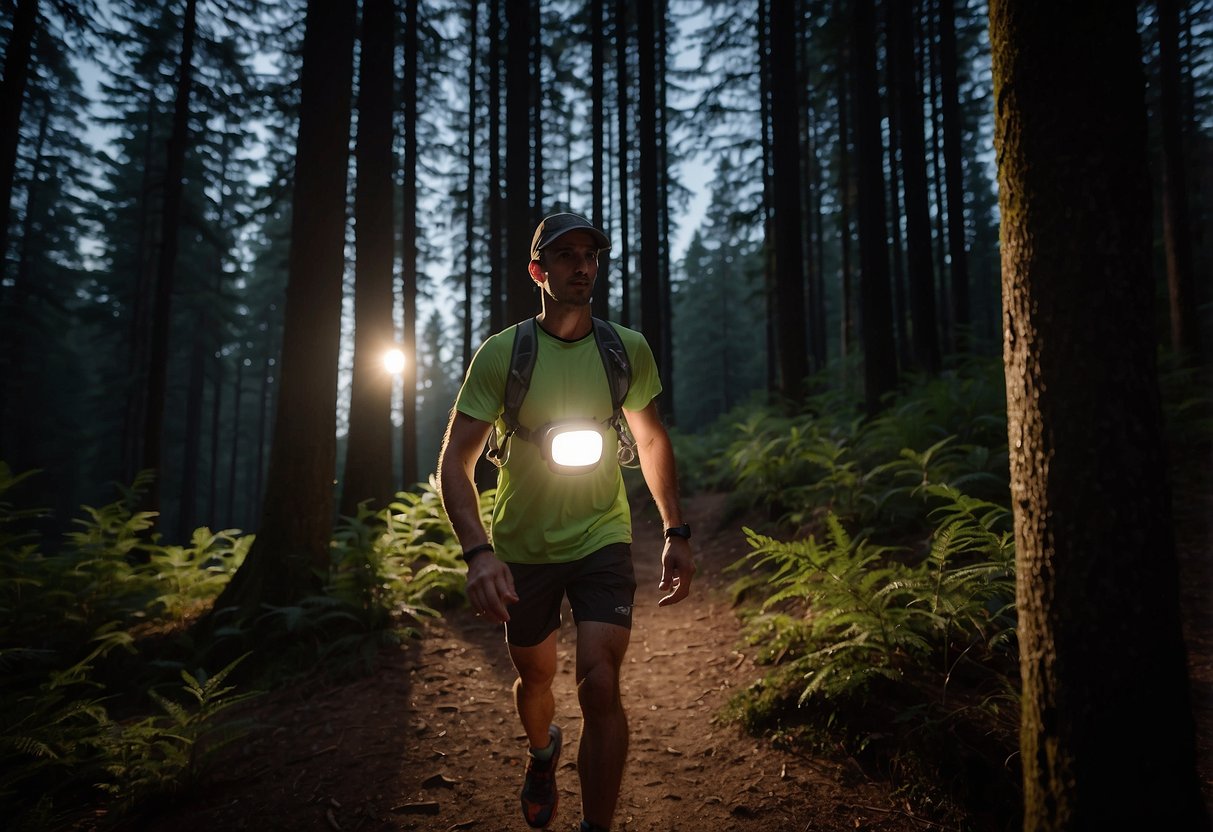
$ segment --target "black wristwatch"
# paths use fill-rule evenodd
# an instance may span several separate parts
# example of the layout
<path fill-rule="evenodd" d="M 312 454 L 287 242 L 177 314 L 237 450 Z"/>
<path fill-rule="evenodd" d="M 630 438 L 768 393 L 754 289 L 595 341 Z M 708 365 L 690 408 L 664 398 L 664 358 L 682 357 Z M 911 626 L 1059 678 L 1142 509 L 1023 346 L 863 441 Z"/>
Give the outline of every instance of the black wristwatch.
<path fill-rule="evenodd" d="M 678 537 L 689 540 L 691 537 L 691 526 L 685 523 L 679 526 L 670 527 L 665 529 L 664 534 L 665 538 Z"/>

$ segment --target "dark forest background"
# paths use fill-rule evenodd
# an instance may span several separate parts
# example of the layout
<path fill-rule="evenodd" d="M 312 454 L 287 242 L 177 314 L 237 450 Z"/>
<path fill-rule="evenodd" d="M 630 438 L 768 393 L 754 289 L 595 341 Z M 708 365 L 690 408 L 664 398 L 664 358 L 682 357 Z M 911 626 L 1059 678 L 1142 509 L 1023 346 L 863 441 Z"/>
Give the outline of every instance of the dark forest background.
<path fill-rule="evenodd" d="M 469 354 L 486 334 L 533 311 L 536 301 L 525 277 L 523 247 L 538 216 L 564 208 L 584 213 L 605 227 L 616 244 L 604 261 L 599 311 L 647 333 L 668 379 L 667 417 L 691 433 L 756 393 L 799 397 L 808 381 L 865 390 L 873 408 L 903 373 L 935 373 L 958 356 L 1000 353 L 998 220 L 987 15 L 982 3 L 879 3 L 858 46 L 845 5 L 837 2 L 662 2 L 638 17 L 633 2 L 400 2 L 365 2 L 361 27 L 319 73 L 353 79 L 336 97 L 335 125 L 350 107 L 348 199 L 313 221 L 341 231 L 341 348 L 336 431 L 357 464 L 333 469 L 345 508 L 425 479 L 432 470 L 445 417 Z M 292 193 L 312 186 L 295 176 L 305 9 L 303 3 L 5 3 L 3 326 L 0 454 L 14 469 L 46 472 L 27 485 L 62 518 L 145 468 L 156 469 L 161 533 L 180 540 L 199 524 L 257 530 L 274 436 L 291 247 Z M 1210 298 L 1210 4 L 1186 1 L 1162 21 L 1154 4 L 1140 5 L 1139 24 L 1150 107 L 1157 309 L 1163 343 L 1196 354 L 1207 334 Z M 376 355 L 389 344 L 402 344 L 409 358 L 394 397 Z M 359 479 L 368 459 L 392 459 L 391 469 Z M 884 230 L 874 244 L 860 236 L 865 221 Z"/>

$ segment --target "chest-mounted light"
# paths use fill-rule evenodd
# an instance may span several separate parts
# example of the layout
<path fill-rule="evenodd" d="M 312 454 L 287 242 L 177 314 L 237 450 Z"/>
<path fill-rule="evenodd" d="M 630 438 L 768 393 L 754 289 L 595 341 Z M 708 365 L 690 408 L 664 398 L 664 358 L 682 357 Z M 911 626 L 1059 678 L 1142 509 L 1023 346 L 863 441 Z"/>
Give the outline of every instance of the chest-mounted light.
<path fill-rule="evenodd" d="M 591 419 L 571 419 L 552 423 L 537 431 L 537 442 L 542 458 L 547 462 L 549 469 L 558 474 L 571 475 L 587 473 L 595 469 L 602 460 L 604 446 L 603 425 Z"/>

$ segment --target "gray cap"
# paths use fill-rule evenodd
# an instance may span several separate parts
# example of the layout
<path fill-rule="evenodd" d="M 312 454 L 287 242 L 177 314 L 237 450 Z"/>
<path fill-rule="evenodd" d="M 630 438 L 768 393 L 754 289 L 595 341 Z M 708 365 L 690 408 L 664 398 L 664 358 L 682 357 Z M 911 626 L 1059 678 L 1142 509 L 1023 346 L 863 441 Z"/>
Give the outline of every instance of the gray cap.
<path fill-rule="evenodd" d="M 584 230 L 589 232 L 594 238 L 600 249 L 609 249 L 611 245 L 609 238 L 582 216 L 571 213 L 557 213 L 544 218 L 537 227 L 534 234 L 531 247 L 531 260 L 538 260 L 541 251 L 565 233 L 575 230 Z"/>

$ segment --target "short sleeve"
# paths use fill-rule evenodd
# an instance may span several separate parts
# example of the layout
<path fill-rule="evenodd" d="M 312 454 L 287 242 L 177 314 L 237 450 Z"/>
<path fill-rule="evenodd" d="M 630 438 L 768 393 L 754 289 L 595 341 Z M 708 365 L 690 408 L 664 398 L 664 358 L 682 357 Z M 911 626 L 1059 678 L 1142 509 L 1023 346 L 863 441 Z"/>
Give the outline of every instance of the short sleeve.
<path fill-rule="evenodd" d="M 643 334 L 630 330 L 625 330 L 625 345 L 627 349 L 632 370 L 632 378 L 628 394 L 623 403 L 623 408 L 634 412 L 643 410 L 662 392 L 662 387 L 653 353 Z"/>
<path fill-rule="evenodd" d="M 455 410 L 476 419 L 490 423 L 496 421 L 502 413 L 506 377 L 515 327 L 511 327 L 491 337 L 484 342 L 474 355 L 455 403 Z"/>

